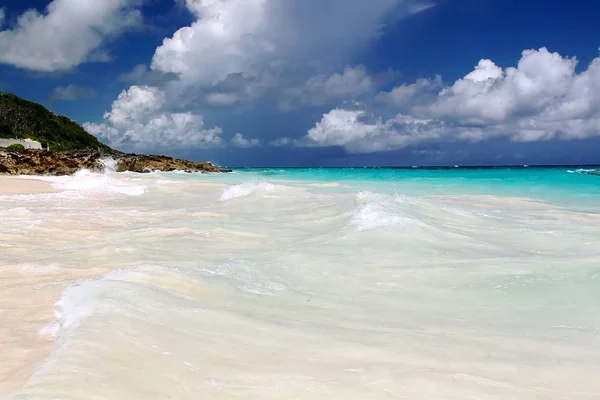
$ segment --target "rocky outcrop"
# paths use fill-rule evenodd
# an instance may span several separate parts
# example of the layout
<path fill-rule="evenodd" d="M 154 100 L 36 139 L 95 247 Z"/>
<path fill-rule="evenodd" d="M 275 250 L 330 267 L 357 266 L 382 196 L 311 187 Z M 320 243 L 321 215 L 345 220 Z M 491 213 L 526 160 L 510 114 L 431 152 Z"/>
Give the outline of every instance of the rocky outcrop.
<path fill-rule="evenodd" d="M 16 140 L 35 140 L 48 151 L 30 149 L 22 151 L 0 148 L 0 174 L 37 175 L 70 175 L 82 169 L 97 171 L 105 170 L 104 159 L 112 159 L 111 166 L 118 172 L 129 171 L 143 173 L 155 171 L 170 171 L 179 170 L 187 172 L 230 172 L 207 162 L 195 162 L 177 159 L 165 156 L 126 154 L 112 149 L 87 132 L 75 122 L 64 116 L 56 115 L 41 105 L 21 98 L 13 94 L 0 92 L 0 138 L 9 139 L 6 143 L 12 143 Z"/>
<path fill-rule="evenodd" d="M 154 171 L 173 171 L 178 170 L 191 173 L 196 172 L 204 173 L 209 172 L 231 172 L 207 162 L 195 162 L 171 158 L 166 156 L 127 154 L 115 151 L 85 150 L 58 152 L 51 152 L 40 150 L 12 151 L 5 149 L 0 149 L 0 174 L 23 175 L 70 175 L 82 169 L 101 172 L 105 170 L 107 164 L 106 160 L 111 160 L 110 164 L 118 172 L 128 171 L 142 173 L 148 173 Z"/>

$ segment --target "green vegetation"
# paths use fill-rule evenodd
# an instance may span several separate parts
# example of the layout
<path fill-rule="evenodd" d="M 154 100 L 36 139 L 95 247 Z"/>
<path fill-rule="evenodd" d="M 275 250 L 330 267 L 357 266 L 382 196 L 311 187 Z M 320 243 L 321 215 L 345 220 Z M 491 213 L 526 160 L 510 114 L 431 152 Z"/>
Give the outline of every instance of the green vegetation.
<path fill-rule="evenodd" d="M 13 144 L 7 147 L 7 150 L 14 151 L 23 151 L 25 150 L 25 146 L 21 144 L 15 143 L 17 144 Z"/>
<path fill-rule="evenodd" d="M 91 149 L 110 151 L 110 147 L 102 143 L 94 136 L 88 133 L 79 125 L 65 116 L 54 114 L 39 104 L 25 100 L 12 94 L 0 92 L 0 138 L 12 139 L 14 138 L 23 139 L 27 138 L 41 142 L 44 147 L 48 146 L 49 150 L 56 151 Z"/>

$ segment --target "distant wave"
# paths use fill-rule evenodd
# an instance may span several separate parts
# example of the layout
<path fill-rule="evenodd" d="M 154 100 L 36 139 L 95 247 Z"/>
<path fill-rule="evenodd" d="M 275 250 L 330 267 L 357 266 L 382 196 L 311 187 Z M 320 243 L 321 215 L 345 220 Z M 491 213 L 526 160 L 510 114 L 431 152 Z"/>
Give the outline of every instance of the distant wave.
<path fill-rule="evenodd" d="M 578 168 L 580 169 L 573 170 L 569 170 L 566 172 L 570 173 L 587 174 L 591 174 L 596 172 L 598 170 L 596 169 L 590 169 Z"/>
<path fill-rule="evenodd" d="M 341 184 L 336 182 L 326 182 L 322 183 L 312 183 L 307 185 L 311 187 L 324 188 L 334 188 L 345 187 Z"/>

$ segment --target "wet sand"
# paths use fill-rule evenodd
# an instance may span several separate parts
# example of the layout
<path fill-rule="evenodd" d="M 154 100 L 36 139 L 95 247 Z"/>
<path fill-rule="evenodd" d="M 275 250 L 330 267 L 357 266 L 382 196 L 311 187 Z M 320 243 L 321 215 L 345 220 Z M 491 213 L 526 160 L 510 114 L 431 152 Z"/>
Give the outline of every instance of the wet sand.
<path fill-rule="evenodd" d="M 65 268 L 10 266 L 0 268 L 0 355 L 0 398 L 24 385 L 34 372 L 51 355 L 53 336 L 40 334 L 40 331 L 54 320 L 53 306 L 60 297 L 62 289 L 75 280 L 99 274 L 97 270 L 78 270 Z M 4 176 L 0 178 L 0 195 L 26 195 L 57 192 L 49 183 L 40 180 Z M 0 257 L 3 252 L 0 247 Z"/>
<path fill-rule="evenodd" d="M 5 267 L 0 270 L 0 345 L 0 398 L 23 386 L 35 371 L 51 354 L 53 337 L 51 326 L 55 319 L 53 311 L 53 306 L 59 299 L 64 288 L 77 281 L 99 275 L 105 272 L 97 269 L 81 269 L 50 267 Z"/>
<path fill-rule="evenodd" d="M 8 176 L 0 176 L 0 196 L 7 195 L 17 195 L 21 194 L 24 195 L 59 192 L 60 190 L 53 188 L 50 182 L 47 182 L 40 180 Z"/>

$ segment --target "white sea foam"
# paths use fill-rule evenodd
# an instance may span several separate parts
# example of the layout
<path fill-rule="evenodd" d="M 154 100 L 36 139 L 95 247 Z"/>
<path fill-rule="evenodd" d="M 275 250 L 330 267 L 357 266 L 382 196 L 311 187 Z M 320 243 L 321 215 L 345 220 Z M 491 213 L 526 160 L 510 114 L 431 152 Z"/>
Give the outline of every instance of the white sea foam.
<path fill-rule="evenodd" d="M 253 181 L 231 186 L 225 190 L 222 194 L 220 200 L 225 201 L 241 197 L 245 197 L 250 195 L 254 193 L 263 193 L 283 190 L 283 187 L 274 185 L 270 183 L 263 181 Z"/>
<path fill-rule="evenodd" d="M 110 157 L 106 157 L 99 160 L 102 165 L 103 165 L 105 173 L 109 173 L 116 172 L 117 164 L 116 160 Z"/>
<path fill-rule="evenodd" d="M 327 182 L 323 183 L 312 183 L 308 185 L 312 187 L 323 188 L 338 188 L 343 187 L 345 186 L 341 184 L 336 182 Z"/>
<path fill-rule="evenodd" d="M 16 207 L 18 208 L 14 208 L 7 210 L 9 211 L 5 214 L 8 216 L 15 217 L 31 217 L 34 213 L 28 209 L 24 207 Z"/>
<path fill-rule="evenodd" d="M 110 194 L 121 194 L 129 196 L 139 196 L 145 193 L 147 189 L 144 185 L 135 184 L 131 183 L 124 179 L 119 174 L 107 172 L 103 173 L 98 173 L 83 169 L 70 176 L 48 177 L 40 178 L 51 182 L 55 188 L 69 191 L 82 192 L 86 192 Z"/>
<path fill-rule="evenodd" d="M 413 217 L 402 214 L 400 203 L 409 198 L 405 196 L 392 196 L 368 192 L 361 192 L 357 194 L 357 201 L 359 205 L 356 210 L 352 213 L 351 219 L 351 223 L 356 226 L 359 230 L 369 230 L 382 227 L 388 227 L 396 225 L 422 225 L 421 221 Z"/>
<path fill-rule="evenodd" d="M 235 287 L 240 290 L 251 294 L 260 295 L 273 296 L 287 289 L 290 284 L 282 281 L 280 277 L 275 276 L 265 277 L 260 274 L 260 269 L 253 265 L 246 263 L 227 263 L 207 268 L 202 268 L 197 271 L 203 274 L 212 277 L 222 277 L 227 278 L 235 282 Z"/>
<path fill-rule="evenodd" d="M 102 284 L 112 280 L 118 279 L 124 272 L 118 270 L 109 273 L 104 276 L 97 279 L 93 279 L 69 286 L 63 292 L 60 299 L 53 305 L 53 311 L 55 319 L 40 329 L 39 334 L 58 338 L 65 338 L 73 334 L 74 330 L 83 322 L 103 306 L 98 298 L 98 294 L 102 291 Z"/>

